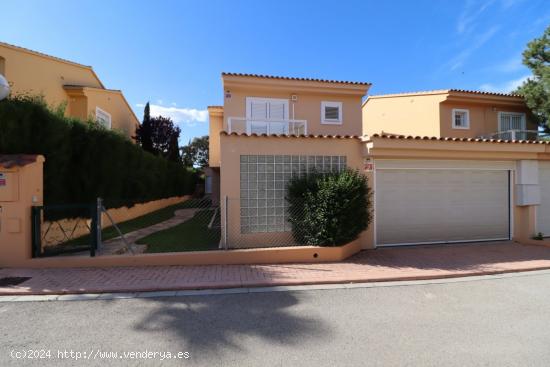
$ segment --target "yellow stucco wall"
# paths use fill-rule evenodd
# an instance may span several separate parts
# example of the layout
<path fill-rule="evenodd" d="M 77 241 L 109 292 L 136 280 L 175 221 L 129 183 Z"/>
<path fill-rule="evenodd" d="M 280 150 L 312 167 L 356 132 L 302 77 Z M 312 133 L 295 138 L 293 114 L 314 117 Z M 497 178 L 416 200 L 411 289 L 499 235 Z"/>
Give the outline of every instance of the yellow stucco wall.
<path fill-rule="evenodd" d="M 0 57 L 2 61 L 5 76 L 10 84 L 12 95 L 42 95 L 48 105 L 55 107 L 66 103 L 66 115 L 85 120 L 90 117 L 95 117 L 95 107 L 99 106 L 110 114 L 112 118 L 112 128 L 122 131 L 126 135 L 130 137 L 135 136 L 135 130 L 139 121 L 136 117 L 120 92 L 104 89 L 103 85 L 91 67 L 85 66 L 14 46 L 8 45 L 0 42 Z M 80 86 L 86 88 L 86 93 L 69 92 L 63 87 L 68 85 Z"/>
<path fill-rule="evenodd" d="M 429 95 L 402 96 L 388 97 L 381 96 L 377 97 L 369 97 L 362 108 L 362 116 L 363 134 L 367 135 L 380 134 L 382 133 L 421 136 L 439 136 L 439 103 L 445 99 L 445 96 L 441 94 L 433 94 Z"/>
<path fill-rule="evenodd" d="M 126 103 L 121 93 L 117 91 L 112 91 L 100 89 L 86 89 L 87 103 L 87 114 L 95 119 L 96 106 L 107 112 L 111 113 L 112 123 L 111 129 L 119 131 L 125 135 L 131 137 L 135 136 L 135 132 L 139 122 L 130 108 Z"/>
<path fill-rule="evenodd" d="M 0 57 L 5 58 L 5 75 L 11 86 L 11 90 L 12 94 L 21 94 L 44 95 L 46 102 L 51 105 L 57 105 L 67 101 L 67 95 L 62 85 L 73 84 L 101 88 L 102 85 L 90 68 L 62 61 L 12 48 L 0 43 Z"/>

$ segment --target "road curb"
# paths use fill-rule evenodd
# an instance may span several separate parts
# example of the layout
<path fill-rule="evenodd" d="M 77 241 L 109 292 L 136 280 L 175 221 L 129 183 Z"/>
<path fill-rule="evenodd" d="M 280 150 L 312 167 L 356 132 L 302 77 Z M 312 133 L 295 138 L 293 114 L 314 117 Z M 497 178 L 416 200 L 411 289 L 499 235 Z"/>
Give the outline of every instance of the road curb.
<path fill-rule="evenodd" d="M 192 296 L 228 295 L 237 294 L 303 291 L 346 289 L 373 288 L 398 287 L 421 285 L 430 285 L 471 282 L 487 280 L 494 280 L 510 278 L 550 274 L 550 269 L 544 269 L 486 274 L 482 274 L 430 279 L 419 279 L 341 283 L 308 284 L 296 285 L 257 286 L 225 288 L 195 289 L 185 289 L 165 291 L 154 290 L 150 291 L 116 292 L 93 292 L 73 294 L 50 294 L 0 295 L 0 303 L 7 302 L 37 302 L 60 301 L 81 301 L 114 300 L 145 298 L 158 298 Z"/>

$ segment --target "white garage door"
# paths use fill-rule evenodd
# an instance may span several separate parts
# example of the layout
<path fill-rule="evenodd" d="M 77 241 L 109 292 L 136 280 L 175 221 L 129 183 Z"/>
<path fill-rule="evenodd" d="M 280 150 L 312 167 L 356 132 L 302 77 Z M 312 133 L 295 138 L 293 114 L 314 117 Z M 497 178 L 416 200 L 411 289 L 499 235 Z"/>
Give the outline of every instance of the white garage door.
<path fill-rule="evenodd" d="M 381 169 L 376 171 L 375 199 L 376 203 L 376 245 L 458 242 L 467 241 L 509 239 L 510 208 L 509 199 L 509 173 L 505 170 L 480 170 L 408 169 Z"/>
<path fill-rule="evenodd" d="M 550 162 L 539 162 L 539 182 L 541 194 L 541 204 L 537 208 L 537 212 L 536 216 L 537 220 L 537 232 L 542 232 L 546 236 L 550 236 Z"/>

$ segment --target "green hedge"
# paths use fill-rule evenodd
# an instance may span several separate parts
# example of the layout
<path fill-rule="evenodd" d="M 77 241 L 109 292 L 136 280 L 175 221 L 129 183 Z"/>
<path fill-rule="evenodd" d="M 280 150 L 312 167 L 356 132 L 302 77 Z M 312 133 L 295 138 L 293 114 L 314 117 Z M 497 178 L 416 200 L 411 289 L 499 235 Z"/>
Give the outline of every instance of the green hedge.
<path fill-rule="evenodd" d="M 117 132 L 108 130 L 91 121 L 83 122 L 77 119 L 64 117 L 61 113 L 51 111 L 45 103 L 36 98 L 20 97 L 0 101 L 0 154 L 43 154 L 46 159 L 44 169 L 44 204 L 92 203 L 96 197 L 103 197 L 107 207 L 116 207 L 168 197 L 193 193 L 199 176 L 181 164 L 174 163 L 148 153 Z"/>
<path fill-rule="evenodd" d="M 323 246 L 337 246 L 346 244 L 357 238 L 361 232 L 368 228 L 371 220 L 371 195 L 366 176 L 354 170 L 347 169 L 339 173 L 331 173 L 325 174 L 315 173 L 307 176 L 294 179 L 289 183 L 287 199 L 289 203 L 289 220 L 292 226 L 293 237 L 299 244 Z"/>

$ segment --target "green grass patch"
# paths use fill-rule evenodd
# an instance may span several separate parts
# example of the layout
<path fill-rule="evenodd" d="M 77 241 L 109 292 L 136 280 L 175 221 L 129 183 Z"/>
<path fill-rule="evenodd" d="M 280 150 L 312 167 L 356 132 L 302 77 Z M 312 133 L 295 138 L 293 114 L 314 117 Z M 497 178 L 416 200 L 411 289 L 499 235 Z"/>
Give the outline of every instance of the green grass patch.
<path fill-rule="evenodd" d="M 185 222 L 171 228 L 154 233 L 138 240 L 137 244 L 146 244 L 147 248 L 146 253 L 177 252 L 190 251 L 200 251 L 218 249 L 221 234 L 219 227 L 207 228 L 214 214 L 214 209 L 199 210 L 195 213 L 194 217 Z M 220 216 L 218 211 L 217 216 Z"/>
<path fill-rule="evenodd" d="M 175 211 L 179 209 L 203 207 L 209 206 L 210 202 L 203 199 L 190 199 L 180 203 L 169 206 L 147 214 L 124 222 L 116 223 L 120 230 L 124 234 L 165 221 L 173 217 Z M 45 256 L 57 254 L 63 252 L 88 251 L 91 244 L 91 235 L 86 235 L 71 240 L 59 245 L 45 249 Z M 113 225 L 102 230 L 102 242 L 119 236 L 118 232 Z M 107 224 L 111 225 L 110 220 Z"/>

